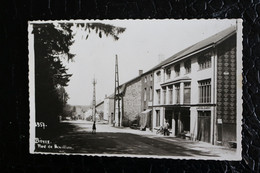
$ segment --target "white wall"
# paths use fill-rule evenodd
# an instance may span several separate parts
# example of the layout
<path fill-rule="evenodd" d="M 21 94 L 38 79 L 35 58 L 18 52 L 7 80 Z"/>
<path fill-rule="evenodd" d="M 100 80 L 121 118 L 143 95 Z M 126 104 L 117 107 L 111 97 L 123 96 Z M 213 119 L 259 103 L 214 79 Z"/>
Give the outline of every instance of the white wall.
<path fill-rule="evenodd" d="M 104 101 L 104 120 L 108 120 L 110 110 L 109 109 L 109 98 L 105 98 Z"/>
<path fill-rule="evenodd" d="M 162 88 L 160 84 L 176 80 L 181 79 L 184 77 L 188 77 L 192 79 L 190 80 L 191 84 L 191 99 L 190 104 L 197 104 L 199 103 L 198 86 L 198 81 L 209 79 L 211 79 L 211 103 L 214 103 L 213 98 L 216 98 L 212 95 L 214 94 L 213 89 L 215 84 L 214 75 L 215 62 L 213 61 L 216 61 L 213 54 L 212 55 L 211 68 L 200 70 L 199 71 L 198 57 L 196 56 L 192 56 L 191 59 L 191 72 L 187 74 L 184 65 L 184 61 L 178 62 L 170 66 L 171 70 L 171 75 L 170 79 L 167 79 L 164 69 L 160 69 L 155 71 L 153 75 L 154 75 L 154 97 L 153 101 L 155 106 L 158 105 L 157 95 L 156 90 L 160 89 L 161 91 L 161 96 L 160 105 L 163 104 L 163 92 Z M 198 120 L 198 112 L 197 107 L 191 107 L 190 110 L 190 129 L 191 137 L 195 140 L 197 136 Z M 160 126 L 161 124 L 162 126 L 165 121 L 165 108 L 163 107 L 155 107 L 157 108 L 153 108 L 153 125 L 155 128 L 156 122 L 156 111 L 154 110 L 160 110 Z M 210 107 L 211 113 L 211 142 L 214 131 L 214 115 L 212 115 L 216 112 L 214 111 Z M 180 84 L 180 104 L 183 104 L 184 98 L 183 100 L 184 95 L 183 90 L 184 92 L 184 84 L 182 81 Z M 174 69 L 174 65 L 176 64 L 179 63 L 180 65 L 180 75 L 176 77 L 176 75 Z M 176 100 L 175 85 L 173 83 L 173 89 L 172 98 L 173 104 L 176 104 Z M 170 88 L 166 87 L 166 104 L 169 104 L 169 89 Z M 156 73 L 161 70 L 161 82 L 157 82 L 157 77 Z"/>

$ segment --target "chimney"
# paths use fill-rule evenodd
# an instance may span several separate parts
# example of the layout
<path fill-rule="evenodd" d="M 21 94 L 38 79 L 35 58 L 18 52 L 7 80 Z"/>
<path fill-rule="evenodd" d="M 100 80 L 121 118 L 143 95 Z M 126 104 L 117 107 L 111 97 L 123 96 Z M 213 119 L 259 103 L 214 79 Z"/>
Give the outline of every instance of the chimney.
<path fill-rule="evenodd" d="M 143 70 L 139 70 L 139 76 L 143 74 Z"/>

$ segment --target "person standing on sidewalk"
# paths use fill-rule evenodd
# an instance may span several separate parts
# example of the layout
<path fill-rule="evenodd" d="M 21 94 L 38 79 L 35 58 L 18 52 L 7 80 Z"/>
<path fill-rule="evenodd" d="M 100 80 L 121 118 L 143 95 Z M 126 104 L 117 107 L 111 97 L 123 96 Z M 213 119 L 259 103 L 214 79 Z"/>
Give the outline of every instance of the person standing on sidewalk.
<path fill-rule="evenodd" d="M 168 137 L 168 132 L 169 124 L 167 120 L 165 121 L 167 122 L 165 122 L 163 130 L 164 130 L 164 136 L 166 136 L 167 135 Z"/>
<path fill-rule="evenodd" d="M 92 134 L 96 134 L 96 125 L 94 120 L 92 127 Z"/>

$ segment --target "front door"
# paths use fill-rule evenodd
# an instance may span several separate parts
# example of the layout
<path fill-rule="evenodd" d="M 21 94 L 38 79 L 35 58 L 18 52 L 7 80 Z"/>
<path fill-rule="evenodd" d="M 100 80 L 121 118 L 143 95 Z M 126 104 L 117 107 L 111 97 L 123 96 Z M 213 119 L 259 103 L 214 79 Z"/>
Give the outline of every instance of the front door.
<path fill-rule="evenodd" d="M 199 111 L 198 114 L 198 137 L 197 137 L 199 141 L 202 141 L 210 143 L 210 130 L 211 112 L 209 111 Z"/>

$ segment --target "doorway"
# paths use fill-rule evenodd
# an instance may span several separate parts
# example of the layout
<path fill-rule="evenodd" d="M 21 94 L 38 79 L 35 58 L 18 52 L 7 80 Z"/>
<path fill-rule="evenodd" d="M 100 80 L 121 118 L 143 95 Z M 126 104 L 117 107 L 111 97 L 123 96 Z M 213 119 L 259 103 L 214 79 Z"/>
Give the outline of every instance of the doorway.
<path fill-rule="evenodd" d="M 173 113 L 172 112 L 174 111 L 170 110 L 166 110 L 165 113 L 165 118 L 168 123 L 169 123 L 169 127 L 171 130 L 172 126 L 172 115 Z"/>
<path fill-rule="evenodd" d="M 174 115 L 173 119 L 174 117 L 175 127 L 175 131 L 176 135 L 181 135 L 182 133 L 186 133 L 185 134 L 190 132 L 190 110 L 187 108 L 180 108 L 182 109 L 178 108 L 180 109 L 175 109 L 174 111 Z"/>
<path fill-rule="evenodd" d="M 209 111 L 198 111 L 198 132 L 197 139 L 200 141 L 206 142 L 210 143 L 210 130 L 211 122 L 210 124 L 211 120 L 211 112 Z"/>

